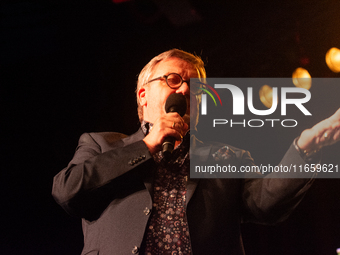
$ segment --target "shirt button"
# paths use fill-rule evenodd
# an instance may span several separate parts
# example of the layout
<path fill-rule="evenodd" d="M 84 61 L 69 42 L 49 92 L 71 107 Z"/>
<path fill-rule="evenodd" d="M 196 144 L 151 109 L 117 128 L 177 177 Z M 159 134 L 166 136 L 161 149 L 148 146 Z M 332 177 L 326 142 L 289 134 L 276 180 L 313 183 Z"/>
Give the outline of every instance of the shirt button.
<path fill-rule="evenodd" d="M 149 215 L 151 211 L 150 209 L 146 207 L 143 212 L 144 212 L 145 215 Z"/>
<path fill-rule="evenodd" d="M 135 247 L 132 249 L 132 254 L 137 254 L 139 252 L 139 248 L 137 246 L 133 246 Z"/>

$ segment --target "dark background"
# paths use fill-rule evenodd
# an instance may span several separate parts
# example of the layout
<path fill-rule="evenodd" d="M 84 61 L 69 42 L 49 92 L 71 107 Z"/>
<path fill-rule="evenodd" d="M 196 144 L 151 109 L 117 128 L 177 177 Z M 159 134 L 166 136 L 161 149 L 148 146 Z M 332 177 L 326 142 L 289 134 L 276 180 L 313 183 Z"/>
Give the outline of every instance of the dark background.
<path fill-rule="evenodd" d="M 138 73 L 152 57 L 173 47 L 199 54 L 205 60 L 208 77 L 290 77 L 294 69 L 300 66 L 307 68 L 313 77 L 340 77 L 328 69 L 324 61 L 327 50 L 332 47 L 340 47 L 340 2 L 335 0 L 317 1 L 207 1 L 164 1 L 138 0 L 121 3 L 99 0 L 85 1 L 3 1 L 1 8 L 1 89 L 0 93 L 2 106 L 1 171 L 1 214 L 0 254 L 47 254 L 80 254 L 82 247 L 81 220 L 69 216 L 55 203 L 51 195 L 52 179 L 71 160 L 79 137 L 83 132 L 98 131 L 115 131 L 130 134 L 136 131 L 138 127 L 134 89 Z M 307 255 L 333 254 L 340 245 L 339 195 L 340 189 L 339 180 L 317 179 L 303 201 L 290 218 L 279 226 L 273 227 L 245 224 L 243 228 L 246 254 L 272 254 Z M 339 107 L 338 98 L 339 90 L 311 87 L 312 98 L 317 97 L 311 109 L 313 117 L 293 130 L 266 130 L 247 132 L 248 139 L 240 136 L 239 130 L 227 130 L 225 140 L 230 144 L 250 150 L 257 162 L 268 163 L 266 152 L 271 152 L 274 158 L 280 158 L 291 142 L 301 131 L 333 113 Z M 339 144 L 324 150 L 325 161 L 338 162 Z"/>

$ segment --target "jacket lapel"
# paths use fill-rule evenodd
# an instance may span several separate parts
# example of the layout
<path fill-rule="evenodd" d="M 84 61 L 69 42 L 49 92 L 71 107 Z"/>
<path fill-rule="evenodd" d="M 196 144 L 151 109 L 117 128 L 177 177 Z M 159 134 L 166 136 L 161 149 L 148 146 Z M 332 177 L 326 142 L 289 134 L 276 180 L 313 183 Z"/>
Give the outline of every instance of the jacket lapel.
<path fill-rule="evenodd" d="M 195 191 L 199 181 L 201 180 L 197 179 L 190 179 L 189 177 L 187 184 L 186 202 L 186 206 L 187 206 L 189 202 Z"/>
<path fill-rule="evenodd" d="M 194 158 L 197 160 L 203 161 L 207 161 L 211 153 L 212 146 L 211 145 L 207 146 L 203 144 L 203 142 L 197 139 L 195 135 L 192 135 L 190 139 L 190 160 Z M 187 206 L 194 193 L 198 184 L 201 180 L 197 178 L 189 178 L 187 185 L 186 204 Z"/>

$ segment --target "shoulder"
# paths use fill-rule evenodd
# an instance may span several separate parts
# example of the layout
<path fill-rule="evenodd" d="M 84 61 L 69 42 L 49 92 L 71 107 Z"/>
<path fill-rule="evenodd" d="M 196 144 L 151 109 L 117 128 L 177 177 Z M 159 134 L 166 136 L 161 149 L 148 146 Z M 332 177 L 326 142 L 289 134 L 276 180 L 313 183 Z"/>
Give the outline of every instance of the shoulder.
<path fill-rule="evenodd" d="M 112 132 L 92 132 L 90 133 L 86 133 L 81 136 L 83 136 L 87 137 L 99 142 L 104 142 L 110 144 L 127 137 L 129 135 L 122 134 L 124 133 Z"/>
<path fill-rule="evenodd" d="M 225 143 L 213 141 L 204 141 L 197 139 L 197 137 L 196 136 L 192 136 L 191 141 L 191 145 L 193 145 L 195 149 L 200 149 L 198 150 L 204 149 L 208 149 L 208 147 L 211 154 L 215 154 L 215 153 L 228 150 L 240 158 L 245 154 L 250 155 L 249 151 L 244 150 Z"/>
<path fill-rule="evenodd" d="M 79 141 L 79 146 L 84 145 L 90 145 L 97 146 L 101 148 L 105 151 L 107 149 L 115 145 L 116 143 L 124 138 L 129 137 L 126 135 L 121 133 L 115 132 L 93 132 L 89 133 L 85 133 L 80 136 Z"/>
<path fill-rule="evenodd" d="M 226 144 L 219 142 L 211 142 L 212 146 L 212 155 L 215 157 L 221 154 L 222 153 L 228 153 L 239 159 L 242 159 L 251 158 L 250 152 L 246 150 L 238 148 L 228 144 Z"/>
<path fill-rule="evenodd" d="M 242 149 L 236 147 L 228 144 L 214 141 L 203 141 L 205 142 L 200 141 L 200 142 L 196 144 L 198 151 L 204 151 L 209 154 L 209 158 L 215 161 L 226 160 L 236 160 L 237 162 L 241 162 L 244 164 L 253 164 L 254 161 L 249 151 Z"/>
<path fill-rule="evenodd" d="M 127 137 L 125 134 L 116 132 L 93 132 L 89 133 L 83 133 L 80 138 L 79 140 L 81 141 L 88 142 L 99 142 L 99 143 L 103 142 L 111 144 L 117 141 Z"/>

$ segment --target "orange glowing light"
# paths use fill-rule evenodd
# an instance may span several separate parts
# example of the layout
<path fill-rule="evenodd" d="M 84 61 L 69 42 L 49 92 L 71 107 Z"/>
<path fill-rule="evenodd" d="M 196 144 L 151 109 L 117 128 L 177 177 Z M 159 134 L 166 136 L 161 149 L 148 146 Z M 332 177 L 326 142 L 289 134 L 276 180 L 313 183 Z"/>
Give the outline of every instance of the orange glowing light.
<path fill-rule="evenodd" d="M 296 87 L 304 88 L 309 90 L 311 87 L 312 81 L 311 76 L 307 70 L 301 67 L 300 67 L 296 69 L 295 70 L 292 75 L 292 79 L 293 83 Z"/>
<path fill-rule="evenodd" d="M 260 100 L 267 108 L 271 108 L 273 101 L 273 90 L 271 86 L 267 85 L 264 85 L 260 88 L 259 93 Z"/>
<path fill-rule="evenodd" d="M 340 49 L 333 47 L 334 48 L 329 49 L 327 53 L 326 54 L 325 58 L 327 66 L 331 69 L 330 70 L 336 73 L 340 72 Z"/>

